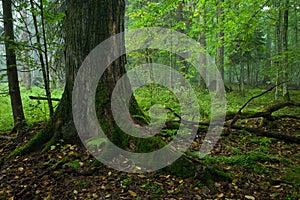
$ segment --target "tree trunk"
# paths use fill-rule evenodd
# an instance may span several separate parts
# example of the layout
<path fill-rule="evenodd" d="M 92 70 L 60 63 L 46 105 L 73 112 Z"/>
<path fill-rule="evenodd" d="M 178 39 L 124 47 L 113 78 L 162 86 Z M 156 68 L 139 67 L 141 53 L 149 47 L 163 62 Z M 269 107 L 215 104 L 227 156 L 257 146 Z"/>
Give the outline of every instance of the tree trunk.
<path fill-rule="evenodd" d="M 48 64 L 47 45 L 45 39 L 44 21 L 43 14 L 43 5 L 41 0 L 40 9 L 41 7 L 42 29 L 43 29 L 42 33 L 40 33 L 38 24 L 37 17 L 35 11 L 35 5 L 33 0 L 30 0 L 31 9 L 33 20 L 36 36 L 36 38 L 38 46 L 38 53 L 41 66 L 41 70 L 43 75 L 44 85 L 45 90 L 46 94 L 48 101 L 47 99 L 50 115 L 52 117 L 54 113 L 53 103 L 52 105 L 51 96 L 50 86 L 49 77 L 49 68 Z M 41 42 L 41 36 L 39 35 L 42 35 L 44 40 L 43 42 L 44 44 L 43 46 Z M 44 57 L 43 55 L 44 52 Z M 43 48 L 44 45 L 44 49 Z"/>
<path fill-rule="evenodd" d="M 11 100 L 11 104 L 13 113 L 14 121 L 14 126 L 15 128 L 19 128 L 24 124 L 25 120 L 20 93 L 18 77 L 18 74 L 16 64 L 16 56 L 14 48 L 15 43 L 14 38 L 13 22 L 11 4 L 11 0 L 2 0 L 3 11 L 4 29 L 5 42 L 6 54 L 7 71 L 8 79 L 9 91 Z"/>
<path fill-rule="evenodd" d="M 27 56 L 28 56 L 27 51 L 23 51 L 22 54 L 22 70 L 21 74 L 22 78 L 22 85 L 26 87 L 27 90 L 30 90 L 31 88 L 31 73 L 29 67 L 25 61 Z M 27 30 L 23 30 L 22 37 L 22 42 L 25 42 L 29 40 L 28 35 L 28 34 Z M 27 21 L 27 14 L 25 8 L 22 11 L 22 16 L 23 16 L 25 21 Z"/>
<path fill-rule="evenodd" d="M 206 15 L 205 6 L 205 2 L 203 2 L 202 9 L 201 7 L 203 15 L 200 15 L 200 24 L 204 25 L 203 26 L 203 30 L 201 30 L 200 39 L 200 45 L 204 48 L 202 49 L 206 49 L 207 44 L 206 39 Z M 201 63 L 200 64 L 202 65 L 200 73 L 201 73 L 200 82 L 200 89 L 203 90 L 206 88 L 206 84 L 205 82 L 206 78 L 206 74 L 207 58 L 205 53 L 201 53 L 200 58 Z"/>
<path fill-rule="evenodd" d="M 220 29 L 219 34 L 218 32 L 218 37 L 221 42 L 221 46 L 218 47 L 217 54 L 217 63 L 218 69 L 221 75 L 221 77 L 223 80 L 224 82 L 224 56 L 225 52 L 224 43 L 224 37 L 223 24 L 223 10 L 222 5 L 224 2 L 224 0 L 218 0 L 218 22 Z M 217 90 L 219 90 L 218 87 Z M 219 85 L 218 83 L 217 85 Z"/>
<path fill-rule="evenodd" d="M 284 53 L 283 70 L 283 80 L 286 81 L 288 80 L 288 73 L 289 69 L 288 58 L 288 31 L 289 7 L 289 0 L 286 0 L 285 3 L 284 19 L 283 26 L 283 45 Z M 286 82 L 284 83 L 283 84 L 283 98 L 287 101 L 291 100 L 290 99 L 290 97 L 288 89 L 288 83 Z"/>
<path fill-rule="evenodd" d="M 277 51 L 278 61 L 277 59 L 276 64 L 277 76 L 276 84 L 277 86 L 280 81 L 281 83 L 281 74 L 282 68 L 281 64 L 282 64 L 281 58 L 282 54 L 282 33 L 281 29 L 282 25 L 282 16 L 281 5 L 280 0 L 279 0 L 275 6 L 276 7 L 279 9 L 278 16 L 278 20 L 276 26 L 276 35 L 277 47 Z M 278 98 L 278 91 L 279 91 L 278 87 L 276 87 L 275 94 L 275 100 L 279 99 Z"/>
<path fill-rule="evenodd" d="M 244 75 L 244 67 L 241 63 L 240 66 L 240 80 L 241 94 L 244 98 L 245 96 L 245 90 L 244 81 L 245 81 L 244 78 L 245 80 Z"/>
<path fill-rule="evenodd" d="M 65 28 L 66 36 L 65 40 L 66 54 L 66 83 L 64 92 L 60 103 L 46 129 L 31 143 L 31 147 L 27 146 L 24 153 L 31 150 L 34 145 L 41 145 L 47 142 L 46 149 L 60 138 L 63 138 L 66 143 L 80 143 L 74 123 L 72 111 L 72 94 L 74 82 L 78 71 L 82 63 L 87 56 L 96 46 L 109 37 L 118 33 L 123 32 L 124 28 L 124 22 L 125 2 L 121 0 L 88 0 L 84 1 L 80 0 L 67 0 L 67 10 L 65 22 Z M 95 98 L 96 102 L 96 110 L 99 122 L 103 130 L 112 142 L 123 147 L 127 145 L 129 140 L 129 136 L 120 131 L 113 119 L 111 108 L 111 99 L 112 92 L 118 80 L 125 72 L 125 56 L 122 56 L 115 60 L 102 76 L 98 85 Z M 140 110 L 134 97 L 130 100 L 130 106 L 129 110 L 136 115 L 143 115 Z"/>

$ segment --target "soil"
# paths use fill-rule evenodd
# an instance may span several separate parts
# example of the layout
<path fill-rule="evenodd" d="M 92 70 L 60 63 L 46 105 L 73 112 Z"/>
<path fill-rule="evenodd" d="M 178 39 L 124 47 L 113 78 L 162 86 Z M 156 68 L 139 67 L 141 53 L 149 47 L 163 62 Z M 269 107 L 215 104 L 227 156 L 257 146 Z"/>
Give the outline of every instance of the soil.
<path fill-rule="evenodd" d="M 231 180 L 223 181 L 215 181 L 209 186 L 196 176 L 190 177 L 180 177 L 162 170 L 145 174 L 131 174 L 117 171 L 101 164 L 95 165 L 95 160 L 82 146 L 59 143 L 44 153 L 36 152 L 23 156 L 4 160 L 10 153 L 9 146 L 13 144 L 13 140 L 3 137 L 0 142 L 0 150 L 2 162 L 0 170 L 0 199 L 18 199 L 22 200 L 31 199 L 146 199 L 273 199 L 300 199 L 300 189 L 299 185 L 300 177 L 300 144 L 288 143 L 275 139 L 256 136 L 247 132 L 231 130 L 229 134 L 224 134 L 210 154 L 201 160 L 209 165 L 217 165 L 227 174 L 231 176 Z M 289 134 L 300 134 L 300 122 L 296 120 L 279 120 L 272 129 Z M 43 122 L 30 128 L 21 145 L 25 143 L 43 127 Z M 189 151 L 197 151 L 200 147 L 196 138 Z M 247 126 L 255 126 L 258 119 L 246 122 Z"/>

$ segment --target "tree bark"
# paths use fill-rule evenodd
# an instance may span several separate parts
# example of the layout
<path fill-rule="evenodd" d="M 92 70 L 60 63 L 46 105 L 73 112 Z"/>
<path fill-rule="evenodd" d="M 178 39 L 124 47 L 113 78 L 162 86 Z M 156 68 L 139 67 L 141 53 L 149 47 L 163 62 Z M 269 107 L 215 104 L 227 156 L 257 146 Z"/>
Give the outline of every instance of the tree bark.
<path fill-rule="evenodd" d="M 78 71 L 83 61 L 90 52 L 100 43 L 111 36 L 124 31 L 124 22 L 125 2 L 122 0 L 89 0 L 85 1 L 79 0 L 69 0 L 67 3 L 67 10 L 65 27 L 66 35 L 66 86 L 60 103 L 52 120 L 52 124 L 59 124 L 55 133 L 54 138 L 62 138 L 67 142 L 74 143 L 78 143 L 78 139 L 77 132 L 74 125 L 72 111 L 72 92 L 75 79 Z M 122 56 L 114 61 L 101 77 L 96 93 L 96 110 L 99 122 L 103 130 L 112 141 L 117 144 L 126 143 L 125 134 L 120 131 L 113 119 L 111 108 L 111 99 L 112 92 L 118 80 L 125 72 L 125 64 L 126 60 L 125 56 Z M 136 115 L 142 114 L 133 96 L 130 103 L 130 111 Z"/>
<path fill-rule="evenodd" d="M 21 127 L 24 124 L 25 120 L 20 92 L 19 85 L 17 68 L 16 64 L 16 60 L 15 47 L 14 49 L 15 42 L 13 26 L 13 21 L 11 5 L 11 0 L 2 0 L 3 11 L 4 29 L 5 42 L 6 54 L 6 58 L 7 70 L 9 90 L 11 100 L 11 104 L 13 113 L 14 121 L 14 127 L 17 128 Z"/>
<path fill-rule="evenodd" d="M 224 41 L 224 28 L 222 27 L 223 25 L 223 10 L 222 5 L 224 2 L 224 0 L 218 0 L 218 22 L 220 29 L 219 33 L 218 34 L 218 38 L 221 42 L 220 41 L 221 45 L 218 47 L 217 52 L 217 63 L 218 69 L 221 75 L 221 77 L 219 77 L 223 79 L 224 82 L 224 56 L 225 52 Z M 219 91 L 219 88 L 217 87 L 217 91 Z M 219 84 L 216 85 L 218 86 Z M 217 80 L 218 82 L 218 79 Z"/>
<path fill-rule="evenodd" d="M 200 44 L 202 47 L 202 48 L 206 50 L 207 45 L 206 38 L 206 4 L 204 0 L 202 7 L 201 5 L 202 14 L 203 13 L 199 18 L 200 24 L 202 24 L 203 28 L 201 31 L 200 36 Z M 202 65 L 200 73 L 201 73 L 201 76 L 199 80 L 200 82 L 200 89 L 203 90 L 206 88 L 206 84 L 205 82 L 206 78 L 206 74 L 207 58 L 205 53 L 201 53 L 200 58 L 201 63 L 200 64 Z"/>
<path fill-rule="evenodd" d="M 283 72 L 283 80 L 286 81 L 289 79 L 288 78 L 289 65 L 288 52 L 288 31 L 289 7 L 289 0 L 286 0 L 285 2 L 285 6 L 283 24 L 283 47 L 284 51 Z M 283 96 L 286 101 L 289 101 L 290 99 L 287 82 L 286 82 L 283 85 Z"/>
<path fill-rule="evenodd" d="M 275 64 L 276 65 L 277 75 L 276 79 L 276 84 L 278 84 L 281 80 L 281 74 L 280 74 L 282 70 L 281 65 L 282 64 L 281 60 L 282 52 L 282 33 L 281 29 L 282 25 L 282 12 L 280 6 L 281 8 L 281 2 L 279 1 L 274 5 L 279 9 L 278 16 L 278 20 L 276 26 L 276 33 L 277 51 L 277 56 L 279 57 Z M 275 94 L 275 100 L 279 99 L 278 98 L 279 89 L 280 88 L 276 87 Z"/>

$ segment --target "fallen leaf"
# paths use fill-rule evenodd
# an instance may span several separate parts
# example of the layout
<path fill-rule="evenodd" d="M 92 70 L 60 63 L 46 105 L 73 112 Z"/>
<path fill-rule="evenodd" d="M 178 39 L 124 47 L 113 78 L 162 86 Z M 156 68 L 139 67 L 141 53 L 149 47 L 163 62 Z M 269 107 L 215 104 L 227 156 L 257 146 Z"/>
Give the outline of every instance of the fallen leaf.
<path fill-rule="evenodd" d="M 215 183 L 215 187 L 221 187 L 221 184 L 217 182 Z"/>
<path fill-rule="evenodd" d="M 129 194 L 133 197 L 136 197 L 137 195 L 134 191 L 130 190 L 128 190 Z"/>
<path fill-rule="evenodd" d="M 276 185 L 271 187 L 275 188 L 280 188 L 282 186 L 280 185 Z"/>
<path fill-rule="evenodd" d="M 255 197 L 249 195 L 245 195 L 245 198 L 251 200 L 255 200 Z"/>
<path fill-rule="evenodd" d="M 19 171 L 24 171 L 24 168 L 23 167 L 19 167 L 18 170 Z"/>
<path fill-rule="evenodd" d="M 222 193 L 218 195 L 218 198 L 220 198 L 224 197 L 224 194 Z"/>

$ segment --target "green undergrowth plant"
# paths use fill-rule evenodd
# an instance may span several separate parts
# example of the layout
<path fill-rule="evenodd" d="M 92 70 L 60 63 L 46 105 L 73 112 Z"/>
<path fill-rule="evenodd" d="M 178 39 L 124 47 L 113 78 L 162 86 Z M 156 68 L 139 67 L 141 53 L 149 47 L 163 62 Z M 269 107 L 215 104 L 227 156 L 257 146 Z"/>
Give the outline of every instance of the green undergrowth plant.
<path fill-rule="evenodd" d="M 225 157 L 217 156 L 218 157 L 209 156 L 205 157 L 204 161 L 207 163 L 211 163 L 216 164 L 220 163 L 223 164 L 229 164 L 234 166 L 238 168 L 242 168 L 252 170 L 257 173 L 268 173 L 270 172 L 268 168 L 265 164 L 266 162 L 273 163 L 280 162 L 286 164 L 290 163 L 290 160 L 286 158 L 282 158 L 277 155 L 269 154 L 259 151 L 250 151 L 242 154 L 240 151 L 236 151 L 237 154 L 229 157 Z"/>
<path fill-rule="evenodd" d="M 30 99 L 30 96 L 41 97 L 45 97 L 45 93 L 44 89 L 34 86 L 29 90 L 22 86 L 21 86 L 20 90 L 22 99 L 24 113 L 28 125 L 33 124 L 41 121 L 45 121 L 49 119 L 49 112 L 48 108 L 47 101 L 41 100 L 34 100 Z M 8 94 L 1 94 L 0 97 L 0 132 L 8 131 L 13 128 L 13 118 L 9 95 Z M 63 91 L 59 89 L 53 89 L 52 92 L 52 98 L 60 98 Z M 0 84 L 0 89 L 7 91 L 8 89 L 6 84 Z M 58 103 L 57 101 L 52 101 L 55 108 Z"/>
<path fill-rule="evenodd" d="M 284 176 L 283 178 L 290 183 L 292 183 L 294 186 L 299 188 L 300 186 L 300 166 L 298 165 L 291 165 L 293 166 L 289 166 L 288 170 L 286 171 Z"/>

